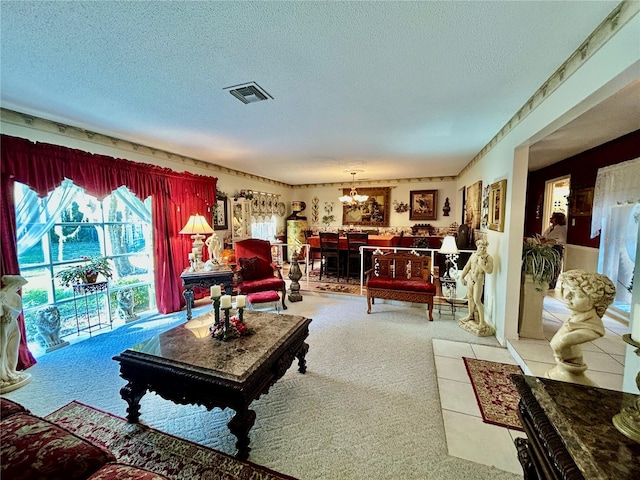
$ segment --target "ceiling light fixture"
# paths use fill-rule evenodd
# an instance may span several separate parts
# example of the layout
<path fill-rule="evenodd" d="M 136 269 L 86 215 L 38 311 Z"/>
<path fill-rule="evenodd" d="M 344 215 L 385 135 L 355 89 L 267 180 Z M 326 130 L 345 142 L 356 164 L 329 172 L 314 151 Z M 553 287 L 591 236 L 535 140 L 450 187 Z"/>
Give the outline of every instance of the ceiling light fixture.
<path fill-rule="evenodd" d="M 348 206 L 352 205 L 356 205 L 367 201 L 369 197 L 366 195 L 359 195 L 355 186 L 355 178 L 356 172 L 351 172 L 352 178 L 352 184 L 351 189 L 349 195 L 343 195 L 339 197 L 339 201 Z"/>

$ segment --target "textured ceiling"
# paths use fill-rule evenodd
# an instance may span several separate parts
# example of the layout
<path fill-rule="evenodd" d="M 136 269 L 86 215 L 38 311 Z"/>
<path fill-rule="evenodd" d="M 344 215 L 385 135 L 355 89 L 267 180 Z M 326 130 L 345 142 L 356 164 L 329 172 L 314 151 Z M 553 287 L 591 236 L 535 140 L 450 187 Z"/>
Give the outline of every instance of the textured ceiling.
<path fill-rule="evenodd" d="M 357 178 L 370 180 L 457 175 L 544 82 L 568 58 L 619 2 L 603 1 L 342 2 L 81 2 L 1 2 L 1 99 L 3 107 L 292 184 L 350 181 L 349 168 L 364 170 Z M 223 88 L 255 80 L 274 99 L 244 106 Z"/>

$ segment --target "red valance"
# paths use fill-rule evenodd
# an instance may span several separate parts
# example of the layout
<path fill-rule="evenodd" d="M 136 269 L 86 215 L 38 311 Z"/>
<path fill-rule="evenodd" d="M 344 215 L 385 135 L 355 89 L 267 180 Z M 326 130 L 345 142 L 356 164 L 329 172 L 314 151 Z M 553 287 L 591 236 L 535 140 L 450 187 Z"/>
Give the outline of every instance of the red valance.
<path fill-rule="evenodd" d="M 3 180 L 17 181 L 27 185 L 42 197 L 56 188 L 67 178 L 93 196 L 102 199 L 121 186 L 125 186 L 141 199 L 152 196 L 153 212 L 154 252 L 156 295 L 156 304 L 161 314 L 179 311 L 185 303 L 181 292 L 180 274 L 185 267 L 187 255 L 191 248 L 191 239 L 186 235 L 178 235 L 179 231 L 193 213 L 207 214 L 215 203 L 217 178 L 183 172 L 179 173 L 168 168 L 90 153 L 56 145 L 34 142 L 21 138 L 2 135 L 1 172 Z M 3 211 L 8 213 L 0 218 L 3 260 L 0 264 L 1 274 L 19 274 L 16 246 L 15 211 L 7 198 L 3 198 Z M 25 368 L 31 365 L 19 362 L 18 368 Z M 3 187 L 8 187 L 13 182 L 3 182 Z M 26 350 L 26 340 L 23 336 L 22 341 Z"/>

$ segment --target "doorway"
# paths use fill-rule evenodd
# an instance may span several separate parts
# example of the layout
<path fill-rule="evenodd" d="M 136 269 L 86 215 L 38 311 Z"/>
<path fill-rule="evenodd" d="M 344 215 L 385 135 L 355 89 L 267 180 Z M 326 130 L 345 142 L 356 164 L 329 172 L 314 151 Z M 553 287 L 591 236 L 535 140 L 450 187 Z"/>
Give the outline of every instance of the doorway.
<path fill-rule="evenodd" d="M 563 212 L 567 218 L 568 216 L 568 200 L 570 192 L 570 176 L 565 176 L 546 181 L 545 186 L 545 192 L 543 212 L 543 218 L 548 220 L 554 212 Z M 542 232 L 548 226 L 543 219 Z"/>

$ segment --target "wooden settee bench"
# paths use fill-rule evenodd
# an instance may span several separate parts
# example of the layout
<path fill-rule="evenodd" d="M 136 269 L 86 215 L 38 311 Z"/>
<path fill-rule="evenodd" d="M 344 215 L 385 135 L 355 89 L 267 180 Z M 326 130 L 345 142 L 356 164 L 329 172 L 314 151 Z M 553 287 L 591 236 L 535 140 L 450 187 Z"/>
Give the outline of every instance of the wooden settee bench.
<path fill-rule="evenodd" d="M 372 259 L 372 268 L 366 271 L 367 305 L 367 313 L 371 313 L 371 305 L 375 303 L 375 298 L 428 304 L 429 321 L 433 321 L 433 305 L 436 288 L 431 279 L 431 257 L 405 253 L 388 253 L 386 254 L 373 254 Z"/>

